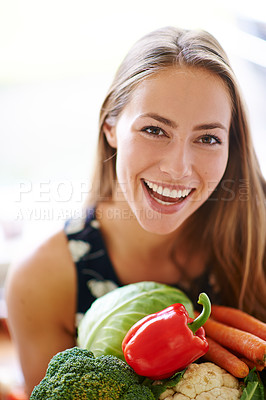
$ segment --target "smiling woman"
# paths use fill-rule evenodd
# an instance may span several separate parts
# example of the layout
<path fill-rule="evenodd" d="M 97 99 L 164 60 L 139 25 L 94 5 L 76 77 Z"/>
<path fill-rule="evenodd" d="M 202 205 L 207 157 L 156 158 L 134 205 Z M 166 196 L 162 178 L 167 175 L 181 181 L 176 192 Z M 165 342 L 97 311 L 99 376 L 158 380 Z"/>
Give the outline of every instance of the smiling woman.
<path fill-rule="evenodd" d="M 7 290 L 10 329 L 19 351 L 28 391 L 44 376 L 49 361 L 55 353 L 76 345 L 76 324 L 97 297 L 119 286 L 142 281 L 153 281 L 179 287 L 196 304 L 199 293 L 206 291 L 212 302 L 243 309 L 258 318 L 266 320 L 265 241 L 265 184 L 254 152 L 247 119 L 238 87 L 227 57 L 217 41 L 205 31 L 190 31 L 167 27 L 148 34 L 134 45 L 120 66 L 102 106 L 100 114 L 98 155 L 91 195 L 82 219 L 68 221 L 64 230 L 53 236 L 31 256 L 17 266 L 9 276 Z"/>
<path fill-rule="evenodd" d="M 164 234 L 174 232 L 197 209 L 203 204 L 213 191 L 223 176 L 227 164 L 228 154 L 228 140 L 231 117 L 231 104 L 228 90 L 220 78 L 216 78 L 214 74 L 193 68 L 178 68 L 174 67 L 157 73 L 141 82 L 134 91 L 131 101 L 127 104 L 113 126 L 105 122 L 103 128 L 109 144 L 117 149 L 116 164 L 117 183 L 122 189 L 124 197 L 132 210 L 141 226 L 146 230 L 156 233 Z M 155 216 L 158 212 L 161 217 L 159 221 Z M 172 196 L 167 196 L 168 192 L 172 192 Z M 151 210 L 155 212 L 151 219 Z"/>
<path fill-rule="evenodd" d="M 103 104 L 100 116 L 100 131 L 97 166 L 95 171 L 94 188 L 89 204 L 94 206 L 115 198 L 123 192 L 123 200 L 127 195 L 127 201 L 135 204 L 137 192 L 143 204 L 149 203 L 146 224 L 154 232 L 169 232 L 180 223 L 182 228 L 177 230 L 174 259 L 180 269 L 193 270 L 191 260 L 196 259 L 196 271 L 201 271 L 199 264 L 212 265 L 212 272 L 216 277 L 224 303 L 242 308 L 266 320 L 265 301 L 266 288 L 264 264 L 265 250 L 265 222 L 265 187 L 265 181 L 261 173 L 253 147 L 248 121 L 238 85 L 227 56 L 217 41 L 206 32 L 181 30 L 170 27 L 150 33 L 138 41 L 125 58 L 118 71 Z M 191 190 L 188 196 L 179 204 L 160 204 L 165 200 L 162 196 L 164 190 Z M 115 224 L 104 223 L 107 240 Z M 170 216 L 166 213 L 175 207 L 178 211 Z M 117 239 L 116 246 L 121 251 L 122 242 Z M 189 207 L 194 208 L 193 212 L 184 216 Z M 132 160 L 125 168 L 122 160 Z M 119 188 L 112 183 L 120 180 Z M 138 209 L 133 213 L 138 219 Z M 110 247 L 115 246 L 113 237 Z M 155 190 L 151 191 L 151 185 L 155 185 Z"/>

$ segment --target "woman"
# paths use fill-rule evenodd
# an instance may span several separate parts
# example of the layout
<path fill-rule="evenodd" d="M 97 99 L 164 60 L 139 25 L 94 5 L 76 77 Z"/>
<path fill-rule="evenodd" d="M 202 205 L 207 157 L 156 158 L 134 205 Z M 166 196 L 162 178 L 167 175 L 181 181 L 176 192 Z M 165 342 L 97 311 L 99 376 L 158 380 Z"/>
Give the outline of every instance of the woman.
<path fill-rule="evenodd" d="M 95 298 L 114 287 L 145 280 L 152 280 L 177 286 L 186 292 L 194 302 L 200 291 L 207 291 L 212 301 L 240 308 L 265 321 L 266 317 L 265 242 L 265 184 L 254 152 L 244 107 L 235 78 L 225 54 L 215 39 L 209 33 L 198 31 L 187 31 L 169 27 L 151 33 L 137 42 L 124 60 L 117 73 L 101 109 L 98 155 L 87 217 L 81 221 L 70 221 L 63 232 L 56 234 L 10 274 L 7 286 L 7 300 L 11 333 L 18 348 L 29 394 L 44 375 L 49 361 L 54 354 L 75 344 L 75 314 L 85 312 Z"/>

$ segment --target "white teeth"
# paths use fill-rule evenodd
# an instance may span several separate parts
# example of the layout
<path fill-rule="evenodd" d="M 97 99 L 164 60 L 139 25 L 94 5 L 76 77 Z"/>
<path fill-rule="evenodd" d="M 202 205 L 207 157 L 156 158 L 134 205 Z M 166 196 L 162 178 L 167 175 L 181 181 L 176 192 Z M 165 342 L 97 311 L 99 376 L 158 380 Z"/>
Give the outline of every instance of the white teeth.
<path fill-rule="evenodd" d="M 163 194 L 162 192 L 163 196 L 169 197 L 169 196 L 171 192 L 169 188 L 164 188 L 163 190 Z"/>
<path fill-rule="evenodd" d="M 170 197 L 171 197 L 175 198 L 178 197 L 178 193 L 177 190 L 173 190 L 170 194 L 169 198 Z"/>
<path fill-rule="evenodd" d="M 152 189 L 154 185 L 150 182 L 149 181 L 145 181 L 146 185 L 150 188 Z"/>
<path fill-rule="evenodd" d="M 146 185 L 155 192 L 166 197 L 170 197 L 174 199 L 181 199 L 179 198 L 188 196 L 191 191 L 191 189 L 178 190 L 178 191 L 175 189 L 172 190 L 167 187 L 163 188 L 163 187 L 146 180 L 145 181 Z"/>
<path fill-rule="evenodd" d="M 151 196 L 159 203 L 165 205 L 171 205 L 174 204 L 170 202 L 166 202 L 154 197 L 155 196 Z"/>
<path fill-rule="evenodd" d="M 156 191 L 158 194 L 162 194 L 163 193 L 163 189 L 162 186 L 159 186 L 156 190 Z M 153 190 L 154 190 L 152 186 L 151 188 Z"/>

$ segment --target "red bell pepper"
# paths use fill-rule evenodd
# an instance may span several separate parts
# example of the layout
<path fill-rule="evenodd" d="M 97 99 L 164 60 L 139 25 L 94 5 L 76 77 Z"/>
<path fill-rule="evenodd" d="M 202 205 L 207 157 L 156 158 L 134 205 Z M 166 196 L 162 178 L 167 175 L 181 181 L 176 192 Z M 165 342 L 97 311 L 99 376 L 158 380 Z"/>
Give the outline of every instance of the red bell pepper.
<path fill-rule="evenodd" d="M 134 369 L 137 374 L 153 379 L 163 379 L 168 378 L 177 372 L 185 369 L 188 365 L 208 352 L 208 343 L 205 336 L 205 332 L 202 326 L 210 316 L 211 308 L 211 304 L 208 297 L 205 293 L 201 293 L 199 297 L 198 303 L 204 306 L 200 315 L 195 319 L 190 318 L 184 306 L 180 303 L 174 304 L 159 312 L 146 316 L 130 328 L 122 343 L 122 348 L 126 362 Z"/>

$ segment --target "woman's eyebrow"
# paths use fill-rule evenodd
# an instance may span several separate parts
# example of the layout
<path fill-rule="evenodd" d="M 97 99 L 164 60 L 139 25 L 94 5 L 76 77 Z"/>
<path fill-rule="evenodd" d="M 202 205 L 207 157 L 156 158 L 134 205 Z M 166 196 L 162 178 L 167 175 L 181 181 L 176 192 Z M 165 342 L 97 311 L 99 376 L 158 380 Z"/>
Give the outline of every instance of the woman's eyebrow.
<path fill-rule="evenodd" d="M 174 121 L 160 115 L 156 113 L 147 113 L 139 115 L 142 118 L 149 117 L 154 119 L 174 129 L 175 129 L 179 126 Z M 228 129 L 221 123 L 219 122 L 212 122 L 210 123 L 205 123 L 198 125 L 193 128 L 193 130 L 197 131 L 198 130 L 204 130 L 221 129 L 227 132 Z"/>
<path fill-rule="evenodd" d="M 160 115 L 156 113 L 146 113 L 139 116 L 142 118 L 149 117 L 154 119 L 174 129 L 178 127 L 178 125 L 173 121 Z"/>
<path fill-rule="evenodd" d="M 215 122 L 211 123 L 206 123 L 198 125 L 193 128 L 193 130 L 197 131 L 198 130 L 205 130 L 218 129 L 216 128 L 221 129 L 227 132 L 228 130 L 224 125 L 219 122 Z"/>

